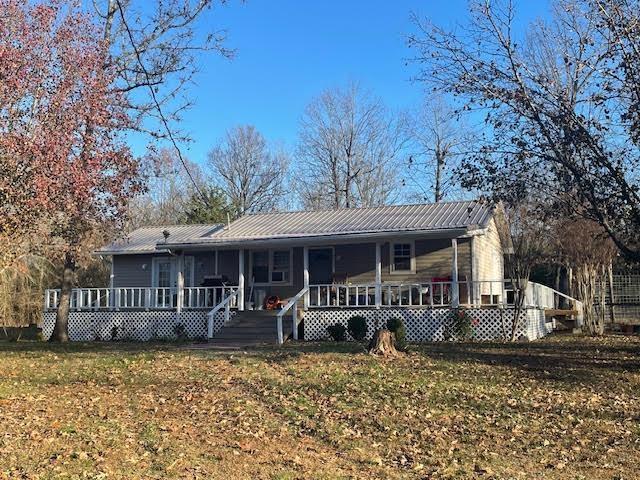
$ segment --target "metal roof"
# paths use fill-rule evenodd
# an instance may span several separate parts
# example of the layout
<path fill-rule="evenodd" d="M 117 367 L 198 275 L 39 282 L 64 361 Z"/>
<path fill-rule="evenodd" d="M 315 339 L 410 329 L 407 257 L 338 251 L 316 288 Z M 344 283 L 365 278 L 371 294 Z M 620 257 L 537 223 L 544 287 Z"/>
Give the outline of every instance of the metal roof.
<path fill-rule="evenodd" d="M 333 236 L 407 232 L 458 230 L 471 230 L 486 227 L 492 215 L 492 210 L 489 205 L 476 201 L 444 202 L 431 204 L 397 205 L 366 208 L 265 213 L 245 215 L 212 234 L 184 243 L 197 244 L 209 243 L 222 244 L 257 240 L 288 239 Z M 168 244 L 175 245 L 180 243 L 170 237 Z"/>
<path fill-rule="evenodd" d="M 200 224 L 196 225 L 166 225 L 142 227 L 137 229 L 132 232 L 125 238 L 115 242 L 102 248 L 95 253 L 100 254 L 131 254 L 154 253 L 162 249 L 162 244 L 166 242 L 163 233 L 165 230 L 169 232 L 168 242 L 173 243 L 187 243 L 198 240 L 203 237 L 208 237 L 222 228 L 222 224 Z"/>

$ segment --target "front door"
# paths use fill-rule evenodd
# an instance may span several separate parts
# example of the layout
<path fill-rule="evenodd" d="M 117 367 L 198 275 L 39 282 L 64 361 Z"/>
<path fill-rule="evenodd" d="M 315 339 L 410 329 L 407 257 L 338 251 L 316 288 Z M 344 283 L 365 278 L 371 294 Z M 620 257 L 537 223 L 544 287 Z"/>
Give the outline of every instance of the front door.
<path fill-rule="evenodd" d="M 153 259 L 152 274 L 152 286 L 158 288 L 155 291 L 155 301 L 157 306 L 167 306 L 176 304 L 177 294 L 177 257 L 157 257 Z M 194 258 L 190 256 L 184 256 L 184 287 L 193 287 Z"/>
<path fill-rule="evenodd" d="M 333 281 L 333 255 L 334 253 L 332 248 L 315 248 L 313 249 L 309 249 L 309 279 L 311 285 L 331 284 Z"/>

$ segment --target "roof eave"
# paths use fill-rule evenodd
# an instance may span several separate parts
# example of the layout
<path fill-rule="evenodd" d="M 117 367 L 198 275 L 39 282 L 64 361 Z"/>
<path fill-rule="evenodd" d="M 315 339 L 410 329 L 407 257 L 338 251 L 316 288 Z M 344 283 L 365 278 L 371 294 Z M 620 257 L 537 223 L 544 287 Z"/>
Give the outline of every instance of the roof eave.
<path fill-rule="evenodd" d="M 221 239 L 209 241 L 174 243 L 162 243 L 163 247 L 172 249 L 189 248 L 210 248 L 215 247 L 220 248 L 243 247 L 260 247 L 272 245 L 297 245 L 302 246 L 323 243 L 345 243 L 356 241 L 386 239 L 403 236 L 420 236 L 424 238 L 456 238 L 472 236 L 483 233 L 484 229 L 475 228 L 471 230 L 465 227 L 458 228 L 419 230 L 407 230 L 341 234 L 319 235 L 312 235 L 289 237 L 255 238 L 225 240 Z"/>
<path fill-rule="evenodd" d="M 105 256 L 120 255 L 142 255 L 162 253 L 169 253 L 170 249 L 157 249 L 141 250 L 98 250 L 91 253 L 94 255 L 101 255 Z"/>

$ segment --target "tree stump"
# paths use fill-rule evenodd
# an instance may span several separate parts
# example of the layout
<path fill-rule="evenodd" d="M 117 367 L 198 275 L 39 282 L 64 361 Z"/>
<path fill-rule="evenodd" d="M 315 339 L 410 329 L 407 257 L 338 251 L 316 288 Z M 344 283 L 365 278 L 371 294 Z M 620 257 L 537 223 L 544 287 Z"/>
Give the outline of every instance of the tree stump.
<path fill-rule="evenodd" d="M 378 355 L 387 357 L 390 356 L 397 356 L 398 352 L 394 345 L 395 336 L 391 331 L 384 329 L 380 329 L 375 332 L 368 346 L 368 352 L 373 355 Z"/>

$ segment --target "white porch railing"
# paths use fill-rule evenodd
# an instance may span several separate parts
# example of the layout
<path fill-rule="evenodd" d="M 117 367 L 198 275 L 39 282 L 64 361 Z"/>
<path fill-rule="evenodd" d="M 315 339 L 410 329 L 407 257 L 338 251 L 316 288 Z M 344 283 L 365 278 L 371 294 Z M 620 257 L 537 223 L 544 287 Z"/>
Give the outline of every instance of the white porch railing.
<path fill-rule="evenodd" d="M 376 305 L 376 284 L 335 284 L 309 285 L 309 308 L 344 307 L 394 307 L 398 306 L 417 307 L 442 307 L 451 306 L 454 302 L 454 282 L 423 282 L 419 283 L 380 283 L 380 304 Z M 513 290 L 511 282 L 495 281 L 469 281 L 457 282 L 457 292 L 460 305 L 504 305 L 512 296 L 508 294 Z"/>
<path fill-rule="evenodd" d="M 207 314 L 207 327 L 208 325 L 207 334 L 209 339 L 213 338 L 214 324 L 214 318 L 217 312 L 224 308 L 225 312 L 224 324 L 226 325 L 230 319 L 230 310 L 231 306 L 237 304 L 238 295 L 240 291 L 238 288 L 235 288 L 219 303 Z"/>
<path fill-rule="evenodd" d="M 214 307 L 233 294 L 233 299 L 230 305 L 231 309 L 237 306 L 237 286 L 226 286 L 224 287 L 184 287 L 184 309 L 208 309 Z"/>
<path fill-rule="evenodd" d="M 456 285 L 452 282 L 380 283 L 380 303 L 376 304 L 376 284 L 332 284 L 310 285 L 307 308 L 356 307 L 448 307 L 455 306 L 456 293 L 459 306 L 513 306 L 515 286 L 511 280 L 496 281 L 467 281 L 457 282 L 457 292 L 453 291 Z M 577 309 L 581 308 L 580 302 L 547 286 L 528 281 L 528 285 L 525 295 L 525 306 L 535 306 L 550 309 L 559 308 L 561 297 L 566 299 Z"/>
<path fill-rule="evenodd" d="M 70 304 L 72 310 L 111 310 L 134 309 L 176 309 L 178 305 L 178 289 L 171 287 L 120 287 L 116 288 L 72 288 Z M 213 308 L 229 296 L 238 287 L 226 286 L 217 287 L 185 287 L 183 299 L 182 309 L 192 310 Z M 46 289 L 44 306 L 46 310 L 57 309 L 60 299 L 60 289 Z M 235 300 L 231 307 L 236 307 Z"/>
<path fill-rule="evenodd" d="M 376 284 L 333 284 L 309 285 L 309 308 L 344 307 L 375 307 L 408 306 L 443 307 L 453 305 L 455 295 L 454 288 L 457 284 L 457 292 L 460 305 L 497 305 L 508 304 L 513 288 L 510 281 L 465 281 L 456 283 L 450 282 L 392 283 L 380 283 L 380 304 L 376 304 Z"/>
<path fill-rule="evenodd" d="M 292 331 L 294 340 L 298 340 L 298 325 L 297 304 L 306 295 L 308 288 L 306 287 L 301 290 L 281 309 L 277 315 L 277 338 L 278 344 L 282 344 L 284 342 L 283 327 L 283 316 L 292 308 Z"/>

